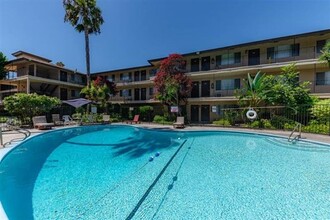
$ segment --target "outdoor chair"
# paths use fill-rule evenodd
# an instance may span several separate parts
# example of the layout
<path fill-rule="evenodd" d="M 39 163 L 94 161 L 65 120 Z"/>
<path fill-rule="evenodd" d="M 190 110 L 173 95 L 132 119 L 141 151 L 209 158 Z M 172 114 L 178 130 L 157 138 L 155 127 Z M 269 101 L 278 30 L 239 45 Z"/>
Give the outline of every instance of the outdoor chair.
<path fill-rule="evenodd" d="M 136 123 L 141 123 L 139 120 L 139 115 L 135 115 L 133 119 L 134 120 L 130 120 L 126 121 L 127 125 L 128 123 L 132 124 L 134 123 L 138 124 Z"/>
<path fill-rule="evenodd" d="M 76 125 L 77 124 L 72 118 L 70 115 L 63 115 L 63 117 L 62 117 L 64 125 Z"/>
<path fill-rule="evenodd" d="M 184 121 L 184 117 L 177 117 L 177 120 L 174 124 L 173 122 L 173 127 L 176 128 L 184 128 L 185 126 Z"/>
<path fill-rule="evenodd" d="M 55 126 L 58 125 L 64 125 L 63 120 L 60 119 L 60 115 L 58 114 L 52 114 L 52 120 Z"/>
<path fill-rule="evenodd" d="M 103 123 L 106 124 L 110 124 L 111 123 L 110 119 L 110 115 L 103 115 Z"/>
<path fill-rule="evenodd" d="M 36 116 L 32 118 L 34 128 L 41 130 L 50 129 L 54 126 L 54 123 L 47 123 L 46 116 Z"/>

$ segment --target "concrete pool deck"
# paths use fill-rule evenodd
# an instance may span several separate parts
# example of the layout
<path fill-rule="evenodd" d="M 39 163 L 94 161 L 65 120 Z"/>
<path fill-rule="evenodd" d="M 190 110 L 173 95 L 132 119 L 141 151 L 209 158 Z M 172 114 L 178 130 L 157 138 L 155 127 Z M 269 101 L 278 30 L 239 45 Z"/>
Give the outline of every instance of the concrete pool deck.
<path fill-rule="evenodd" d="M 183 129 L 175 129 L 170 125 L 165 125 L 150 123 L 142 123 L 133 126 L 135 126 L 152 129 L 163 129 L 167 130 L 188 131 L 232 131 L 249 132 L 253 132 L 261 134 L 266 134 L 282 136 L 287 137 L 290 135 L 291 131 L 273 130 L 261 130 L 257 129 L 239 128 L 221 127 L 217 127 L 209 125 L 201 126 L 188 126 Z M 330 135 L 323 135 L 308 133 L 302 133 L 302 139 L 305 140 L 305 139 L 313 141 L 322 142 L 330 144 Z M 14 139 L 24 138 L 24 135 L 19 133 L 16 131 L 6 131 L 2 133 L 3 135 L 3 143 L 6 143 Z M 34 136 L 51 130 L 45 130 L 29 129 L 31 136 Z M 0 150 L 8 150 L 13 147 L 4 147 L 0 144 Z M 64 127 L 60 126 L 61 127 L 54 127 L 52 130 L 67 128 L 68 126 Z M 112 123 L 115 125 L 128 125 L 123 123 Z"/>

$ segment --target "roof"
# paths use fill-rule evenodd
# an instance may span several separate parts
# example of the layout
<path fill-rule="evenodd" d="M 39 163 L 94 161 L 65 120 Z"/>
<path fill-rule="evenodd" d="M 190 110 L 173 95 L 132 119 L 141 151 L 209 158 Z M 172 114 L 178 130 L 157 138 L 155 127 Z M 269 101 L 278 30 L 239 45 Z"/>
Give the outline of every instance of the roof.
<path fill-rule="evenodd" d="M 17 59 L 11 60 L 6 63 L 6 65 L 14 64 L 16 62 L 24 61 L 28 61 L 36 63 L 43 65 L 44 65 L 55 68 L 67 71 L 75 72 L 76 74 L 85 75 L 86 75 L 86 74 L 79 72 L 77 72 L 77 71 L 62 67 L 51 63 L 41 62 L 37 60 L 33 60 L 26 58 L 19 58 Z"/>
<path fill-rule="evenodd" d="M 108 71 L 104 71 L 100 72 L 92 73 L 93 75 L 104 74 L 112 73 L 116 72 L 127 71 L 135 69 L 145 68 L 152 67 L 154 66 L 151 64 L 149 65 L 140 66 L 125 68 L 121 69 L 117 69 Z"/>
<path fill-rule="evenodd" d="M 28 55 L 36 58 L 49 63 L 53 61 L 46 58 L 33 54 L 23 51 L 19 50 L 21 51 L 18 51 L 11 54 L 16 57 L 17 57 L 21 55 L 27 54 Z"/>

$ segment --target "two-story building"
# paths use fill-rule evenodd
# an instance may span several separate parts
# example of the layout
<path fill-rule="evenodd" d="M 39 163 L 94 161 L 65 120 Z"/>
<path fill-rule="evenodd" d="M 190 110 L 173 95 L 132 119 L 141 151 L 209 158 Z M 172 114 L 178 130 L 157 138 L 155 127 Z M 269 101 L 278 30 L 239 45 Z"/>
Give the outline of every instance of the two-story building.
<path fill-rule="evenodd" d="M 193 82 L 193 87 L 188 101 L 188 105 L 184 109 L 187 113 L 188 119 L 192 122 L 209 122 L 219 118 L 221 108 L 227 107 L 231 105 L 237 104 L 237 99 L 234 94 L 235 89 L 239 89 L 242 85 L 248 73 L 252 74 L 261 71 L 267 74 L 280 74 L 282 67 L 291 63 L 295 63 L 299 73 L 299 81 L 310 81 L 310 89 L 312 94 L 321 98 L 330 98 L 330 73 L 329 68 L 326 63 L 321 63 L 318 59 L 321 53 L 323 47 L 330 38 L 330 30 L 323 30 L 314 32 L 276 38 L 206 50 L 183 54 L 183 56 L 186 61 L 186 74 L 190 77 Z M 153 79 L 156 74 L 161 61 L 165 58 L 152 59 L 148 61 L 150 65 L 100 72 L 93 74 L 108 77 L 106 78 L 117 83 L 117 87 L 120 91 L 118 95 L 112 98 L 111 102 L 121 104 L 122 108 L 127 112 L 129 107 L 137 107 L 141 105 L 153 105 L 157 114 L 161 109 L 159 101 L 154 99 L 154 92 Z"/>
<path fill-rule="evenodd" d="M 6 79 L 0 80 L 0 100 L 2 101 L 5 97 L 19 92 L 22 93 L 34 93 L 56 97 L 62 100 L 72 99 L 80 97 L 80 91 L 86 84 L 86 75 L 66 68 L 60 63 L 57 65 L 51 63 L 52 61 L 46 58 L 22 51 L 18 51 L 12 54 L 17 59 L 10 60 L 5 67 L 9 71 L 7 75 Z"/>

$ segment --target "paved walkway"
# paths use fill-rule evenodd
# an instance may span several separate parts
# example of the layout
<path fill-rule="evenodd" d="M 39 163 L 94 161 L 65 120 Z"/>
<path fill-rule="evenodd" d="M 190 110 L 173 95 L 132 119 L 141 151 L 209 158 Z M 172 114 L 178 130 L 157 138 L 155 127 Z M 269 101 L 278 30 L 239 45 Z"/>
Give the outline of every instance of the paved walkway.
<path fill-rule="evenodd" d="M 287 131 L 273 130 L 261 130 L 257 129 L 237 128 L 229 128 L 209 126 L 188 126 L 184 129 L 177 129 L 175 130 L 186 131 L 235 131 L 250 132 L 254 132 L 264 134 L 270 134 L 283 136 L 287 137 L 289 136 L 291 132 Z M 322 135 L 306 133 L 302 133 L 302 138 L 304 139 L 322 142 L 330 144 L 330 136 L 326 135 Z M 14 139 L 20 139 L 24 137 L 24 135 L 19 133 L 15 131 L 5 131 L 7 132 L 3 132 L 3 143 L 6 143 Z M 149 128 L 166 129 L 173 130 L 173 127 L 169 125 L 164 125 L 149 123 L 144 123 L 136 125 L 140 127 Z M 28 129 L 31 133 L 31 137 L 32 136 L 45 132 L 49 131 L 47 130 Z M 64 127 L 62 127 L 56 127 L 53 129 L 60 129 Z M 1 146 L 0 144 L 0 149 L 3 148 L 2 144 Z M 117 123 L 120 124 L 122 123 Z"/>

